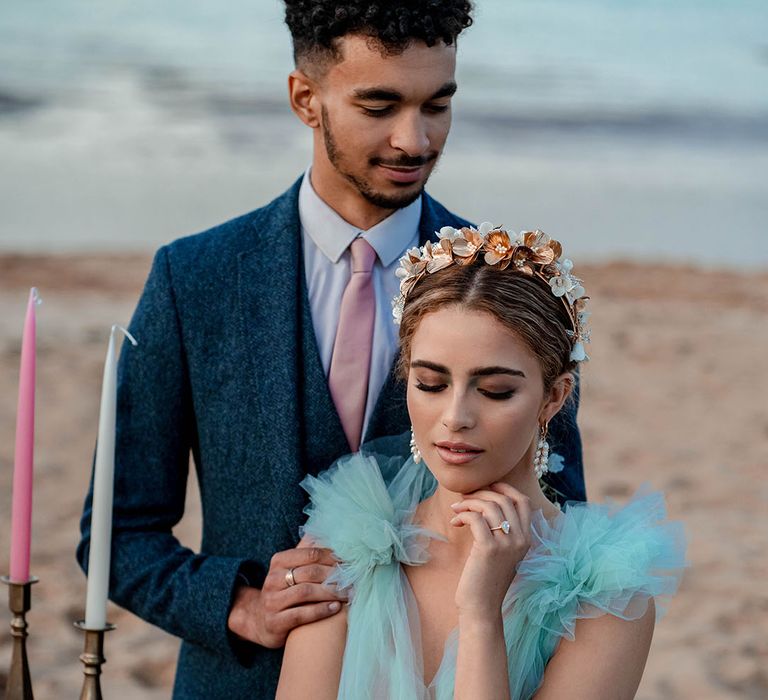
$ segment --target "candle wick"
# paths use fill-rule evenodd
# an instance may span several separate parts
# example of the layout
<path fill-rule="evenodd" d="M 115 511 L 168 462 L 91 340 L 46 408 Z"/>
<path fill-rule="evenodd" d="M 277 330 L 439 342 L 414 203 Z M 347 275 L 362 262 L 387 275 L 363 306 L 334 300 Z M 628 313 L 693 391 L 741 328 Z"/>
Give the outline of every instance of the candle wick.
<path fill-rule="evenodd" d="M 118 324 L 114 324 L 111 330 L 113 334 L 116 330 L 120 330 L 125 336 L 132 344 L 132 345 L 137 347 L 138 343 L 129 331 L 122 326 Z"/>
<path fill-rule="evenodd" d="M 33 303 L 37 306 L 41 305 L 43 302 L 36 287 L 32 287 L 31 290 L 31 295 Z"/>

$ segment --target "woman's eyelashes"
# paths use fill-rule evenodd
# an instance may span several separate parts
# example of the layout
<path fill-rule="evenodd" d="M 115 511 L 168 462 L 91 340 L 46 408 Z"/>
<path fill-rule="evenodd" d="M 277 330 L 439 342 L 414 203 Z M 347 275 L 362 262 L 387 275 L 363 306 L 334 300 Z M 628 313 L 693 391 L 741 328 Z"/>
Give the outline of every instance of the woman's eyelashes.
<path fill-rule="evenodd" d="M 477 391 L 482 395 L 490 399 L 499 401 L 511 398 L 515 394 L 515 389 L 504 390 L 500 391 L 493 391 L 481 387 L 477 387 Z M 417 379 L 415 385 L 417 389 L 426 392 L 435 393 L 440 392 L 447 388 L 448 384 L 445 383 L 431 384 Z"/>
<path fill-rule="evenodd" d="M 479 388 L 478 391 L 485 396 L 493 400 L 505 400 L 510 398 L 514 395 L 515 391 L 514 389 L 498 392 L 494 392 L 487 390 Z"/>
<path fill-rule="evenodd" d="M 437 392 L 441 391 L 447 387 L 447 384 L 428 384 L 418 380 L 416 382 L 416 388 L 422 391 L 429 392 Z"/>

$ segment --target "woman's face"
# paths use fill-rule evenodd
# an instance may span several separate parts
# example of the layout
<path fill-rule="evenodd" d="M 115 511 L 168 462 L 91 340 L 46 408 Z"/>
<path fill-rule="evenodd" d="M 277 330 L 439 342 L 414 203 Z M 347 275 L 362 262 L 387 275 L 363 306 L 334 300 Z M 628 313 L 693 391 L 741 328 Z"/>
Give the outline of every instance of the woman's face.
<path fill-rule="evenodd" d="M 489 314 L 451 306 L 426 315 L 421 321 L 412 339 L 407 395 L 408 407 L 418 447 L 426 464 L 443 487 L 452 492 L 467 493 L 504 479 L 515 469 L 532 469 L 534 443 L 538 436 L 539 418 L 548 419 L 549 397 L 545 397 L 541 369 L 537 358 L 520 338 Z"/>

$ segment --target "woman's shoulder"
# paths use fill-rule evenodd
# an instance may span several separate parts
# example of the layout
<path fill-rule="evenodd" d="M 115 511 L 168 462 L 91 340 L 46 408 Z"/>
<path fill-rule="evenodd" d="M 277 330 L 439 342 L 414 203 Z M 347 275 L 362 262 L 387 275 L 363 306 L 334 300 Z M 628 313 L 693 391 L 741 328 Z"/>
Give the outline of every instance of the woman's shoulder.
<path fill-rule="evenodd" d="M 539 513 L 533 524 L 534 542 L 528 554 L 520 564 L 513 588 L 518 596 L 545 603 L 539 610 L 539 615 L 568 610 L 572 619 L 596 616 L 608 612 L 626 619 L 637 619 L 647 611 L 649 599 L 655 598 L 657 619 L 664 613 L 669 599 L 676 591 L 685 565 L 686 538 L 682 523 L 668 519 L 663 494 L 644 484 L 626 503 L 569 502 L 562 513 L 548 522 Z"/>
<path fill-rule="evenodd" d="M 377 566 L 398 563 L 419 564 L 427 560 L 427 539 L 432 535 L 411 521 L 428 483 L 428 471 L 410 459 L 365 453 L 357 453 L 340 459 L 332 467 L 316 476 L 307 476 L 300 485 L 308 492 L 310 500 L 305 512 L 308 518 L 300 533 L 309 537 L 318 545 L 332 550 L 341 562 L 332 576 L 333 582 L 342 587 L 351 586 Z"/>

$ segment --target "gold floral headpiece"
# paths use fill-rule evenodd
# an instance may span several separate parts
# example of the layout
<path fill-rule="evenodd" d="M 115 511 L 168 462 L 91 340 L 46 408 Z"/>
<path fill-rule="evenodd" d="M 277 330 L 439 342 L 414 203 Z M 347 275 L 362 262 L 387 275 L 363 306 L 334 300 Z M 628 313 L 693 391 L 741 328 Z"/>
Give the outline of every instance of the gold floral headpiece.
<path fill-rule="evenodd" d="M 476 229 L 472 227 L 457 229 L 446 225 L 437 232 L 438 243 L 428 242 L 420 248 L 412 248 L 402 257 L 396 274 L 400 281 L 400 294 L 393 299 L 393 314 L 396 324 L 400 324 L 406 299 L 415 285 L 425 276 L 453 265 L 471 265 L 481 254 L 485 263 L 503 270 L 511 266 L 515 271 L 542 279 L 549 285 L 554 296 L 562 299 L 572 324 L 572 329 L 568 330 L 572 346 L 570 359 L 576 363 L 589 360 L 584 345 L 590 341 L 590 332 L 586 324 L 591 313 L 586 310 L 588 300 L 581 280 L 572 274 L 573 263 L 568 259 L 561 259 L 562 245 L 539 230 L 513 233 L 485 221 Z"/>

